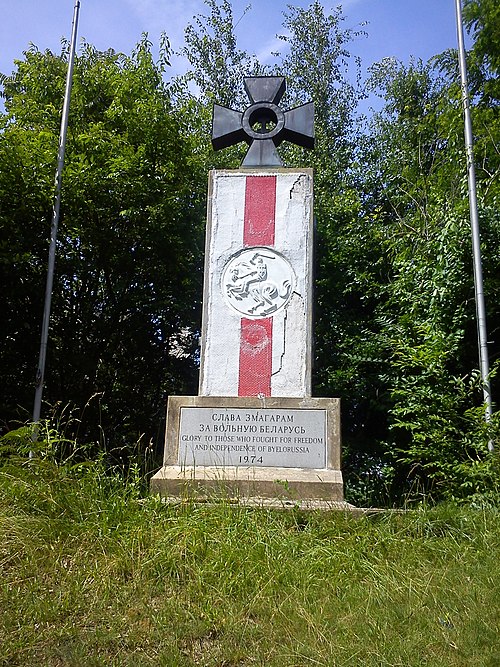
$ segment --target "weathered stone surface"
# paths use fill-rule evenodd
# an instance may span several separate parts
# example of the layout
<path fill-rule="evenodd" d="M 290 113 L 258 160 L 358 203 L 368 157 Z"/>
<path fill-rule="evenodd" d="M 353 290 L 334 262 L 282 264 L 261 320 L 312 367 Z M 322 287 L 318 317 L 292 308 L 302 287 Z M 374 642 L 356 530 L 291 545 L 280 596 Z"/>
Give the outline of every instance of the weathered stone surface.
<path fill-rule="evenodd" d="M 328 398 L 291 398 L 185 397 L 169 397 L 167 420 L 164 466 L 151 480 L 151 490 L 166 496 L 184 495 L 195 492 L 206 496 L 222 493 L 229 496 L 293 499 L 315 499 L 337 501 L 343 501 L 343 485 L 340 467 L 340 400 Z M 278 438 L 278 443 L 264 443 L 251 440 L 248 444 L 228 440 L 229 431 L 207 430 L 205 426 L 224 425 L 258 427 L 247 434 L 239 433 L 248 437 L 266 437 L 266 429 L 273 432 L 267 436 Z M 220 450 L 201 449 L 201 466 L 189 456 L 189 449 L 192 443 L 207 445 L 218 444 L 255 447 L 255 454 L 233 450 L 230 454 L 229 465 L 219 458 Z M 324 441 L 314 443 L 309 452 L 288 452 L 285 447 L 308 447 L 294 443 L 296 438 L 317 438 Z M 247 456 L 260 458 L 262 453 L 262 462 L 244 460 L 234 465 L 234 457 Z M 283 451 L 259 452 L 259 447 L 281 447 Z M 291 443 L 286 442 L 279 444 L 279 438 L 291 438 Z M 296 429 L 285 433 L 284 427 Z M 220 435 L 222 439 L 215 442 L 215 435 Z M 191 440 L 181 440 L 185 435 Z"/>
<path fill-rule="evenodd" d="M 219 171 L 210 173 L 200 373 L 200 397 L 171 396 L 168 402 L 164 465 L 151 481 L 151 490 L 165 497 L 204 499 L 226 497 L 243 502 L 322 503 L 343 505 L 343 482 L 340 467 L 340 399 L 311 398 L 312 313 L 312 258 L 313 234 L 312 171 L 272 168 Z"/>
<path fill-rule="evenodd" d="M 266 409 L 238 407 L 229 408 L 209 407 L 180 407 L 179 446 L 178 462 L 183 465 L 247 466 L 313 468 L 326 468 L 326 445 L 327 411 L 311 409 Z"/>
<path fill-rule="evenodd" d="M 280 468 L 204 467 L 164 466 L 152 478 L 150 486 L 152 492 L 167 496 L 192 496 L 194 492 L 199 497 L 225 496 L 229 498 L 272 498 L 292 500 L 314 499 L 339 502 L 343 500 L 343 484 L 341 470 L 320 470 L 316 471 L 291 468 Z"/>
<path fill-rule="evenodd" d="M 259 395 L 301 397 L 310 396 L 312 333 L 311 317 L 312 305 L 312 170 L 261 169 L 240 171 L 217 171 L 210 174 L 200 378 L 200 396 L 239 396 Z M 253 385 L 248 379 L 253 373 L 266 373 L 270 374 L 267 383 Z"/>

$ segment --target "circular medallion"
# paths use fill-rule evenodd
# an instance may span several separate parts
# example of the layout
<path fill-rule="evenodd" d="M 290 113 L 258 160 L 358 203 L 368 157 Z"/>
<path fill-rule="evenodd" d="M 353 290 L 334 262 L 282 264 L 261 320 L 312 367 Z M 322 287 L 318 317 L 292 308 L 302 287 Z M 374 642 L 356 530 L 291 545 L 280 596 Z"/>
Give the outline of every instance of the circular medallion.
<path fill-rule="evenodd" d="M 221 287 L 226 303 L 240 314 L 250 318 L 260 318 L 270 316 L 288 304 L 295 286 L 295 278 L 293 268 L 286 258 L 271 248 L 265 247 L 252 247 L 240 251 L 231 257 L 222 272 Z"/>

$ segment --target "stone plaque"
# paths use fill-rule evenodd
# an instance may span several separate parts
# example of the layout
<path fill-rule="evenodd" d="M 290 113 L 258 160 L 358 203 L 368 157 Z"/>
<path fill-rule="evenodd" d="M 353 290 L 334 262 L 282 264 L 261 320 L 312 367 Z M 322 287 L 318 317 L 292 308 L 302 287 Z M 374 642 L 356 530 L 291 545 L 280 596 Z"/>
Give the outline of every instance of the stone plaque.
<path fill-rule="evenodd" d="M 273 409 L 198 407 L 181 407 L 178 440 L 178 464 L 190 466 L 247 466 L 322 469 L 326 468 L 327 411 L 320 409 Z"/>

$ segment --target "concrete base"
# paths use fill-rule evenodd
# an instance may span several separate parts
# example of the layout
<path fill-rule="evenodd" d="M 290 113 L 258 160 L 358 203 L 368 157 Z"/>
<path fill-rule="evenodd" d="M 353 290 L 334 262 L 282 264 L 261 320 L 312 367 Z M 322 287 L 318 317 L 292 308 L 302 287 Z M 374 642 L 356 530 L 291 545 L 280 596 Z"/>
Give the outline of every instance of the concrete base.
<path fill-rule="evenodd" d="M 374 513 L 393 512 L 396 510 L 385 510 L 374 508 L 358 508 L 345 501 L 307 500 L 294 500 L 254 497 L 246 498 L 242 497 L 238 498 L 203 498 L 197 499 L 189 498 L 162 496 L 161 500 L 167 505 L 180 507 L 188 505 L 197 507 L 208 506 L 216 506 L 222 504 L 232 507 L 254 509 L 289 511 L 293 510 L 308 511 L 337 512 L 342 512 L 357 516 L 370 515 Z"/>
<path fill-rule="evenodd" d="M 152 478 L 150 484 L 151 492 L 170 497 L 174 496 L 183 497 L 194 495 L 207 498 L 221 495 L 231 498 L 269 498 L 290 501 L 319 500 L 335 502 L 343 502 L 343 482 L 341 470 L 255 467 L 190 467 L 168 465 L 161 468 Z"/>
<path fill-rule="evenodd" d="M 310 502 L 343 503 L 343 480 L 340 468 L 340 400 L 332 398 L 228 397 L 201 397 L 171 396 L 168 401 L 164 465 L 150 480 L 150 491 L 169 498 L 175 497 L 200 501 L 222 498 L 241 503 L 266 500 L 281 503 L 304 503 Z M 227 459 L 221 464 L 217 460 L 223 447 Z M 185 441 L 195 447 L 194 454 L 184 445 Z M 236 454 L 229 453 L 234 447 Z"/>

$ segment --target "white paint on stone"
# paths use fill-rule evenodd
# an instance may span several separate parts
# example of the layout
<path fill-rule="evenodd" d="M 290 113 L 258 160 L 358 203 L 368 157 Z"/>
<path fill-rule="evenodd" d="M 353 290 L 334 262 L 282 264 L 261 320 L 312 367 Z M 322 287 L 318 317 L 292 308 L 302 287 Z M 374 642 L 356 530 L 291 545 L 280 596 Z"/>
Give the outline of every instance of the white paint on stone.
<path fill-rule="evenodd" d="M 229 306 L 221 288 L 226 267 L 243 248 L 243 236 L 245 197 L 245 179 L 248 175 L 277 176 L 274 250 L 291 266 L 294 276 L 294 285 L 283 306 L 270 315 L 273 319 L 273 339 L 271 396 L 310 397 L 311 352 L 312 344 L 311 317 L 312 287 L 312 170 L 264 169 L 262 170 L 218 171 L 211 172 L 210 179 L 206 245 L 204 301 L 202 336 L 200 389 L 200 396 L 237 396 L 241 316 L 247 316 Z"/>
<path fill-rule="evenodd" d="M 270 247 L 250 247 L 238 252 L 227 263 L 222 273 L 220 289 L 227 304 L 241 315 L 248 318 L 260 318 L 273 315 L 288 304 L 295 288 L 296 281 L 293 269 L 287 259 Z"/>

